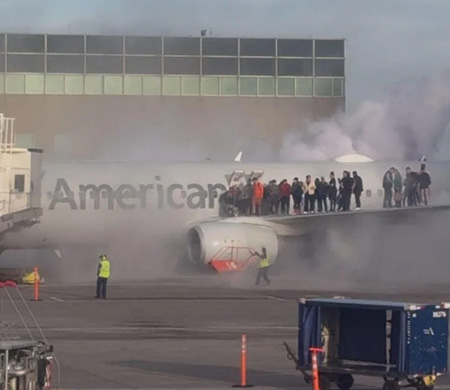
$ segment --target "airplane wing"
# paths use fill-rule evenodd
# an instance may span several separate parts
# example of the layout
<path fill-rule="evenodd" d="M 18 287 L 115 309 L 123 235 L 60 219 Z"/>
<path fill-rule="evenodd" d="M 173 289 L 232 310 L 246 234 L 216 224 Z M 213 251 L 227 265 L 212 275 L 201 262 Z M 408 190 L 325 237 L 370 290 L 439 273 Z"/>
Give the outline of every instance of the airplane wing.
<path fill-rule="evenodd" d="M 438 214 L 444 211 L 450 210 L 450 205 L 436 205 L 436 206 L 378 209 L 373 209 L 356 211 L 324 213 L 306 214 L 291 216 L 266 216 L 261 219 L 272 224 L 280 235 L 296 235 L 305 233 L 309 233 L 328 227 L 332 227 L 364 222 L 373 223 L 378 222 L 390 222 L 403 223 L 427 217 Z M 278 230 L 275 226 L 279 225 Z"/>

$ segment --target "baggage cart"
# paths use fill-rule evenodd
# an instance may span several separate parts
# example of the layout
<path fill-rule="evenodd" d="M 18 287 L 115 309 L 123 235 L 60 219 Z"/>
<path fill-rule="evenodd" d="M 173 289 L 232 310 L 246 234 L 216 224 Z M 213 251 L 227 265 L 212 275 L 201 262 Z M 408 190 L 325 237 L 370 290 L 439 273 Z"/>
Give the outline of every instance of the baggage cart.
<path fill-rule="evenodd" d="M 337 297 L 333 298 L 301 298 L 298 304 L 298 355 L 284 342 L 289 359 L 293 360 L 307 383 L 312 380 L 310 348 L 321 348 L 322 352 L 318 354 L 320 390 L 328 390 L 333 381 L 340 390 L 347 390 L 352 387 L 355 375 L 366 375 L 384 378 L 383 390 L 397 390 L 403 387 L 414 387 L 419 390 L 432 390 L 437 377 L 447 373 L 448 349 L 448 318 L 450 305 L 446 303 L 432 304 L 413 304 L 409 303 L 352 299 Z"/>

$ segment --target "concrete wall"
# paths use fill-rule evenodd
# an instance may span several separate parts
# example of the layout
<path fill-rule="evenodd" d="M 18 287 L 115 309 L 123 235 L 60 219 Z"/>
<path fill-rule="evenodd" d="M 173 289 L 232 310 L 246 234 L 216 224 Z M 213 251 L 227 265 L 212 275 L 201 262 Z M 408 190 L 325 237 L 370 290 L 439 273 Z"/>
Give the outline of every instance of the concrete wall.
<path fill-rule="evenodd" d="M 217 160 L 228 159 L 242 149 L 249 150 L 266 147 L 277 150 L 285 133 L 301 128 L 305 123 L 330 117 L 336 110 L 344 108 L 345 98 L 301 98 L 221 97 L 109 96 L 0 95 L 0 111 L 16 118 L 15 133 L 35 134 L 36 146 L 44 149 L 44 160 L 117 159 L 190 159 L 207 155 Z"/>

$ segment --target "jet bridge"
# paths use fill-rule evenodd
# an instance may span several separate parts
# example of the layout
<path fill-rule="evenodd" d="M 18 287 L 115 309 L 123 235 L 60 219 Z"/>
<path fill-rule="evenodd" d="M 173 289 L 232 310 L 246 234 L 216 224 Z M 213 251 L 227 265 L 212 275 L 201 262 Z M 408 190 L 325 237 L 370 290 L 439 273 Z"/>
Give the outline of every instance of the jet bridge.
<path fill-rule="evenodd" d="M 16 231 L 33 225 L 38 222 L 38 218 L 42 215 L 41 198 L 41 162 L 42 150 L 21 148 L 16 147 L 14 141 L 14 118 L 9 118 L 0 113 L 0 241 L 6 232 L 12 230 Z M 0 242 L 0 252 L 1 250 L 1 240 Z"/>

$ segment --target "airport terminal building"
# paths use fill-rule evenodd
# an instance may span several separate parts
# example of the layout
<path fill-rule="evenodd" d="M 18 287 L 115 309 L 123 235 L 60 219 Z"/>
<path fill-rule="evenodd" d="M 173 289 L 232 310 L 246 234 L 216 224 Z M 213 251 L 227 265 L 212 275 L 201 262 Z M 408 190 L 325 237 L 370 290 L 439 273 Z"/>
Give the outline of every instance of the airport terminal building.
<path fill-rule="evenodd" d="M 17 142 L 22 146 L 43 147 L 47 159 L 91 159 L 123 157 L 115 146 L 129 144 L 133 149 L 163 141 L 182 146 L 194 143 L 213 156 L 225 157 L 249 145 L 258 145 L 262 142 L 271 147 L 279 147 L 283 134 L 302 128 L 306 123 L 330 117 L 336 110 L 345 110 L 345 41 L 341 39 L 232 38 L 200 37 L 169 37 L 0 34 L 0 110 L 16 118 Z"/>

